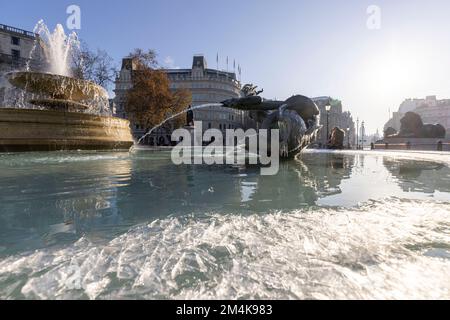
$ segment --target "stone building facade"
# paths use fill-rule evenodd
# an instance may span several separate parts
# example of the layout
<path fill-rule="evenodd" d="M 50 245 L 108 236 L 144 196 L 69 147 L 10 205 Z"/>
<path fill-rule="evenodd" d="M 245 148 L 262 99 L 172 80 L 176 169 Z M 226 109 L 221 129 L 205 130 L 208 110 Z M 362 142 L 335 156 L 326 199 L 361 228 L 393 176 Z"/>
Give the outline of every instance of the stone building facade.
<path fill-rule="evenodd" d="M 11 71 L 24 69 L 30 60 L 30 54 L 38 38 L 37 35 L 32 32 L 1 24 L 0 25 L 0 73 L 3 73 Z M 33 55 L 34 59 L 30 63 L 30 67 L 37 67 L 40 63 L 41 57 L 40 59 L 41 51 L 36 49 Z"/>
<path fill-rule="evenodd" d="M 429 96 L 424 99 L 406 99 L 400 106 L 398 111 L 393 113 L 392 117 L 386 124 L 384 129 L 391 127 L 398 131 L 400 130 L 400 121 L 406 113 L 410 111 L 418 114 L 424 123 L 435 124 L 441 124 L 446 130 L 446 138 L 450 140 L 450 99 L 439 99 L 435 96 Z"/>
<path fill-rule="evenodd" d="M 311 99 L 316 103 L 319 108 L 321 115 L 320 124 L 324 127 L 319 131 L 316 143 L 320 146 L 325 146 L 327 142 L 326 132 L 327 130 L 327 115 L 326 106 L 328 105 L 332 106 L 329 112 L 328 122 L 329 134 L 334 127 L 338 127 L 346 132 L 345 143 L 346 147 L 350 142 L 350 147 L 356 146 L 356 126 L 352 116 L 349 111 L 343 111 L 342 102 L 327 96 L 323 97 L 319 97 Z"/>
<path fill-rule="evenodd" d="M 5 100 L 6 90 L 10 90 L 9 85 L 3 75 L 8 72 L 23 70 L 28 66 L 33 70 L 40 69 L 42 65 L 42 51 L 41 46 L 34 46 L 39 39 L 37 35 L 32 32 L 9 26 L 0 24 L 0 104 Z M 29 58 L 34 47 L 33 59 Z"/>
<path fill-rule="evenodd" d="M 236 78 L 236 74 L 208 68 L 206 60 L 201 54 L 193 57 L 192 69 L 171 69 L 165 70 L 171 83 L 171 89 L 188 89 L 192 94 L 192 107 L 208 104 L 218 103 L 228 99 L 240 97 L 241 91 L 241 84 Z M 221 130 L 241 128 L 244 126 L 245 118 L 244 112 L 227 108 L 215 106 L 194 110 L 194 117 L 195 121 L 203 121 L 203 131 L 212 128 Z"/>
<path fill-rule="evenodd" d="M 239 97 L 240 95 L 241 84 L 236 78 L 236 74 L 208 68 L 206 60 L 202 55 L 196 55 L 193 59 L 193 64 L 191 69 L 166 69 L 165 71 L 170 81 L 170 87 L 172 90 L 181 89 L 188 89 L 192 94 L 192 107 L 208 104 L 218 103 L 227 99 Z M 217 106 L 210 106 L 200 109 L 194 110 L 194 121 L 202 121 L 204 131 L 210 128 L 218 129 L 224 131 L 228 129 L 243 128 L 247 119 L 245 112 Z M 132 74 L 136 67 L 135 62 L 129 58 L 125 58 L 122 62 L 122 67 L 118 76 L 115 82 L 115 100 L 116 116 L 123 118 L 128 118 L 125 111 L 126 93 L 132 86 Z M 170 132 L 164 132 L 156 130 L 153 135 L 152 139 L 147 142 L 151 144 L 159 143 L 170 144 Z M 133 135 L 138 139 L 146 133 L 147 129 L 142 127 L 137 124 L 132 124 Z"/>

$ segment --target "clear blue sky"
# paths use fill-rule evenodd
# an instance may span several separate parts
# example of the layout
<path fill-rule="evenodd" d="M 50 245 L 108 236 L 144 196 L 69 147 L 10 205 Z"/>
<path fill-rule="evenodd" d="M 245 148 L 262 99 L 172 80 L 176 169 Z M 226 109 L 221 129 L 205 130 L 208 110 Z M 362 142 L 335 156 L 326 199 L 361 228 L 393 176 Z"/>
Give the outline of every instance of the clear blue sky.
<path fill-rule="evenodd" d="M 332 1 L 318 0 L 311 1 L 289 0 L 218 1 L 210 0 L 131 0 L 125 1 L 103 0 L 48 0 L 12 1 L 0 0 L 0 23 L 31 30 L 39 19 L 44 19 L 50 28 L 67 20 L 66 7 L 71 4 L 80 5 L 82 12 L 82 29 L 78 33 L 91 47 L 106 49 L 119 65 L 122 57 L 136 47 L 156 49 L 162 64 L 170 55 L 175 66 L 190 67 L 193 54 L 204 53 L 211 67 L 216 67 L 216 53 L 220 53 L 221 67 L 225 69 L 225 57 L 229 55 L 231 67 L 233 58 L 242 65 L 243 81 L 254 83 L 265 89 L 266 98 L 285 98 L 296 93 L 312 96 L 330 95 L 343 100 L 344 108 L 366 121 L 369 131 L 374 131 L 386 122 L 389 108 L 395 110 L 404 98 L 437 95 L 441 98 L 450 98 L 450 1 L 389 0 L 336 0 Z M 381 8 L 381 30 L 369 30 L 365 24 L 368 18 L 367 7 L 373 4 Z"/>

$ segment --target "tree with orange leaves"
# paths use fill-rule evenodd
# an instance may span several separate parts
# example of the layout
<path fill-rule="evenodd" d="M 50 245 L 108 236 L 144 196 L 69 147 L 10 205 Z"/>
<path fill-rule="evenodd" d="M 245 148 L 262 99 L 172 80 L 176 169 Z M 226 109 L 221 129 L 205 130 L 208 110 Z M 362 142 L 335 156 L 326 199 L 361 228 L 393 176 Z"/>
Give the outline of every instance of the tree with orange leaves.
<path fill-rule="evenodd" d="M 130 55 L 137 60 L 138 69 L 132 72 L 132 80 L 133 86 L 127 93 L 125 106 L 125 110 L 129 117 L 132 123 L 137 124 L 145 128 L 152 128 L 158 125 L 170 117 L 187 109 L 192 100 L 191 93 L 185 89 L 170 91 L 170 82 L 164 71 L 160 69 L 155 69 L 156 62 L 151 64 L 145 60 L 147 56 L 151 56 L 152 51 L 143 56 L 142 50 L 136 50 Z M 185 116 L 181 115 L 162 126 L 168 130 L 171 131 L 184 125 Z"/>

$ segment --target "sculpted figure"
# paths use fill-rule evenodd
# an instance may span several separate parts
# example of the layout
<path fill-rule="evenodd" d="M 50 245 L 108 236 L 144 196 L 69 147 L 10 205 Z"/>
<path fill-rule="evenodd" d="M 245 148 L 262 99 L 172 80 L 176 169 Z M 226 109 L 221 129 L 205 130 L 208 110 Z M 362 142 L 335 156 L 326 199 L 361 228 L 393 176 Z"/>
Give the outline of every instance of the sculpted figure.
<path fill-rule="evenodd" d="M 252 84 L 246 84 L 241 90 L 244 96 L 246 97 L 250 97 L 257 96 L 262 93 L 263 93 L 264 90 L 256 91 L 257 87 Z"/>
<path fill-rule="evenodd" d="M 422 128 L 421 133 L 421 137 L 426 138 L 445 138 L 446 132 L 445 128 L 442 125 L 438 124 L 425 124 Z"/>
<path fill-rule="evenodd" d="M 390 137 L 413 138 L 445 138 L 446 132 L 445 128 L 439 124 L 424 124 L 420 116 L 413 112 L 407 112 L 401 120 L 401 128 L 399 134 Z"/>
<path fill-rule="evenodd" d="M 186 125 L 189 126 L 193 126 L 194 124 L 194 112 L 192 110 L 192 106 L 190 106 L 189 105 L 188 110 L 186 114 Z"/>
<path fill-rule="evenodd" d="M 401 124 L 400 133 L 399 131 L 399 136 L 404 137 L 420 137 L 421 132 L 423 125 L 423 123 L 421 117 L 417 114 L 413 112 L 407 112 L 404 117 L 400 120 Z"/>
<path fill-rule="evenodd" d="M 334 127 L 331 132 L 331 136 L 329 141 L 328 146 L 330 149 L 342 149 L 344 148 L 345 132 L 345 131 L 337 127 Z"/>
<path fill-rule="evenodd" d="M 231 99 L 221 102 L 226 107 L 246 111 L 250 111 L 254 119 L 259 122 L 261 129 L 280 129 L 280 154 L 281 158 L 291 158 L 305 148 L 315 140 L 317 133 L 320 128 L 320 111 L 316 104 L 310 99 L 301 95 L 295 95 L 284 101 L 266 100 L 258 95 L 264 91 L 256 91 L 257 87 L 250 84 L 244 86 L 242 90 L 243 97 Z"/>

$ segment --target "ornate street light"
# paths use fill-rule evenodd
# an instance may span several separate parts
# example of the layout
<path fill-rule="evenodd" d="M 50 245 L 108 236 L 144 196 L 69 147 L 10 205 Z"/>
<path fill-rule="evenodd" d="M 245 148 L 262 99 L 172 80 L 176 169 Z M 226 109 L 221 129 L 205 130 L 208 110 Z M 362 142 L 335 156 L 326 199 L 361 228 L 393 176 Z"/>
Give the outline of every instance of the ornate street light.
<path fill-rule="evenodd" d="M 350 127 L 349 127 L 345 130 L 347 130 L 348 146 L 348 149 L 351 149 L 350 140 Z"/>
<path fill-rule="evenodd" d="M 359 150 L 359 118 L 357 118 L 357 122 L 356 135 L 356 149 Z"/>
<path fill-rule="evenodd" d="M 328 103 L 325 107 L 327 114 L 327 128 L 326 141 L 326 145 L 328 148 L 329 134 L 329 114 L 331 109 L 331 105 L 329 101 Z"/>

